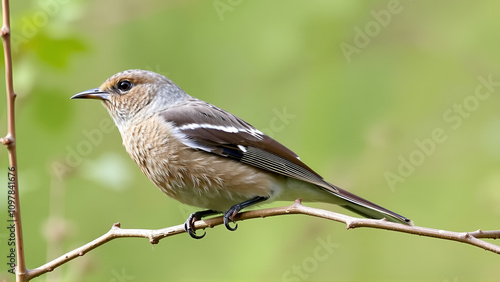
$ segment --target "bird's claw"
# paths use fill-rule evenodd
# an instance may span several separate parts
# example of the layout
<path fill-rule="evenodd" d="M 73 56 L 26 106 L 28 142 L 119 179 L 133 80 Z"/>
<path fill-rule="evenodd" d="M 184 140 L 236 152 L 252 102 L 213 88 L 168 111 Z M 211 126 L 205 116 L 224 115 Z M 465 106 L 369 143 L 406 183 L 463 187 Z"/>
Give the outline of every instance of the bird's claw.
<path fill-rule="evenodd" d="M 202 218 L 200 217 L 198 212 L 195 212 L 190 215 L 184 224 L 184 228 L 185 230 L 192 238 L 197 239 L 201 239 L 206 236 L 206 232 L 205 231 L 202 235 L 198 235 L 197 236 L 196 231 L 194 228 L 194 223 L 198 220 Z"/>
<path fill-rule="evenodd" d="M 185 231 L 193 238 L 196 239 L 201 239 L 206 236 L 206 232 L 204 232 L 201 236 L 196 234 L 196 230 L 193 229 L 193 225 L 189 224 L 186 222 L 184 226 Z"/>
<path fill-rule="evenodd" d="M 232 208 L 224 214 L 224 224 L 227 229 L 231 231 L 233 231 L 237 230 L 238 224 L 236 224 L 234 220 L 234 217 L 237 215 L 238 211 L 239 210 L 235 209 Z M 230 222 L 231 222 L 235 223 L 235 226 L 233 227 L 230 226 Z"/>

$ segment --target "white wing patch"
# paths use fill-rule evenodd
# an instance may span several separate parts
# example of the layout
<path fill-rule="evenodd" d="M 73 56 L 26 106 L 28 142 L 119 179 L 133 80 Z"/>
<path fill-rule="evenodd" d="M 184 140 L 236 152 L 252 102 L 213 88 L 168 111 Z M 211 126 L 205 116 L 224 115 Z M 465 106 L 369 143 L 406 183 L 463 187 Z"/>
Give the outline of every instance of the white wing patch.
<path fill-rule="evenodd" d="M 264 139 L 263 138 L 264 133 L 254 128 L 238 128 L 234 126 L 230 126 L 216 125 L 204 123 L 205 124 L 191 123 L 190 124 L 186 124 L 179 127 L 180 130 L 187 130 L 185 129 L 195 130 L 199 128 L 207 129 L 211 129 L 218 130 L 230 133 L 235 133 L 244 132 L 249 134 L 259 139 L 260 140 Z"/>
<path fill-rule="evenodd" d="M 199 149 L 200 149 L 207 152 L 211 152 L 211 148 L 204 146 L 198 142 L 197 142 L 192 139 L 188 138 L 188 136 L 179 129 L 181 128 L 177 128 L 173 125 L 171 129 L 174 136 L 185 145 L 192 148 Z"/>

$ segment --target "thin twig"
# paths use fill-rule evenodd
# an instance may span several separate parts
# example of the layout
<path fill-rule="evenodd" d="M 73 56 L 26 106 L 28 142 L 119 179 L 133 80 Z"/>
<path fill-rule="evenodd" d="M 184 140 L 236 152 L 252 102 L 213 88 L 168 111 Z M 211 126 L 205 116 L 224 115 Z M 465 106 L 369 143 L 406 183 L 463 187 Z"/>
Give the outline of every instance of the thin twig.
<path fill-rule="evenodd" d="M 12 187 L 13 195 L 8 195 L 14 197 L 14 210 L 9 211 L 13 216 L 15 231 L 16 253 L 17 257 L 16 276 L 16 281 L 27 281 L 24 277 L 26 270 L 22 230 L 20 206 L 20 195 L 18 185 L 18 171 L 17 166 L 16 143 L 15 118 L 15 101 L 16 95 L 13 88 L 12 59 L 11 51 L 10 28 L 10 13 L 8 0 L 2 0 L 3 21 L 3 25 L 0 31 L 4 49 L 5 73 L 7 96 L 8 126 L 8 133 L 1 141 L 7 148 L 9 156 L 9 186 Z"/>
<path fill-rule="evenodd" d="M 495 239 L 500 237 L 500 231 L 485 231 L 463 232 L 461 233 L 400 224 L 386 221 L 387 220 L 362 219 L 319 209 L 303 206 L 299 199 L 289 206 L 249 211 L 239 214 L 235 217 L 235 221 L 291 214 L 302 214 L 345 223 L 348 229 L 352 229 L 358 227 L 366 227 L 389 230 L 423 236 L 456 241 L 476 246 L 500 255 L 500 246 L 495 245 L 478 239 L 477 237 Z M 107 233 L 92 241 L 53 260 L 37 268 L 27 271 L 27 277 L 31 279 L 50 271 L 67 262 L 85 254 L 90 251 L 114 239 L 127 237 L 142 238 L 148 239 L 150 243 L 157 244 L 161 239 L 178 234 L 185 233 L 184 225 L 179 225 L 157 230 L 137 229 L 122 229 L 119 223 L 115 223 Z M 197 221 L 194 225 L 195 229 L 200 229 L 211 228 L 223 224 L 223 217 L 218 217 Z"/>

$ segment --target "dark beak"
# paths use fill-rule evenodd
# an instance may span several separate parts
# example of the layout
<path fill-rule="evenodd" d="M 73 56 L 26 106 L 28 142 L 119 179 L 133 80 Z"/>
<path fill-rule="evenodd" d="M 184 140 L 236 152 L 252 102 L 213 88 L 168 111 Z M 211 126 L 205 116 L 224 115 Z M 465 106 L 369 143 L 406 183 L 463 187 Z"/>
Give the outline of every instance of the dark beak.
<path fill-rule="evenodd" d="M 109 99 L 110 94 L 108 92 L 100 90 L 99 88 L 94 88 L 96 89 L 92 89 L 78 93 L 71 97 L 70 99 L 95 99 L 108 101 Z"/>

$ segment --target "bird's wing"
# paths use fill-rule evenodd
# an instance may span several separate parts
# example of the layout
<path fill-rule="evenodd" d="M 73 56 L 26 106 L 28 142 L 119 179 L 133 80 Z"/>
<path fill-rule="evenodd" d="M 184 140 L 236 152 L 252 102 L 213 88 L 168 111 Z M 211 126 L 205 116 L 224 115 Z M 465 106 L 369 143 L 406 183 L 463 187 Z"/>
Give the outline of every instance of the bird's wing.
<path fill-rule="evenodd" d="M 186 104 L 170 108 L 160 114 L 167 121 L 173 123 L 178 134 L 184 144 L 190 147 L 225 157 L 265 170 L 311 183 L 331 192 L 337 194 L 337 187 L 327 182 L 318 174 L 301 161 L 297 155 L 283 145 L 271 138 L 236 116 L 215 106 L 197 99 L 192 99 Z"/>
<path fill-rule="evenodd" d="M 322 177 L 302 162 L 296 154 L 281 144 L 255 128 L 243 120 L 217 107 L 197 99 L 193 98 L 186 103 L 169 109 L 160 114 L 167 121 L 175 125 L 175 132 L 184 144 L 192 148 L 205 151 L 265 170 L 311 183 L 326 191 L 331 193 L 346 201 L 342 206 L 361 215 L 372 218 L 387 218 L 388 220 L 407 224 L 411 224 L 411 221 L 402 216 L 377 205 L 325 181 Z"/>

